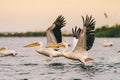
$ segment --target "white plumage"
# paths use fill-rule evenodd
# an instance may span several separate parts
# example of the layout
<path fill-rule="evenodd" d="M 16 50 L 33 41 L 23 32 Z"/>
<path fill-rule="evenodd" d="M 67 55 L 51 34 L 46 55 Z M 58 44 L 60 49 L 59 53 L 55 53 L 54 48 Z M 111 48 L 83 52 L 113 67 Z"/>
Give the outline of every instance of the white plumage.
<path fill-rule="evenodd" d="M 76 25 L 75 28 L 72 28 L 73 42 L 72 45 L 72 49 L 74 49 L 78 41 L 78 40 L 81 30 L 79 27 L 78 29 Z"/>
<path fill-rule="evenodd" d="M 50 57 L 50 58 L 46 60 L 48 61 L 50 61 L 54 58 L 52 57 L 57 57 L 61 56 L 61 52 L 57 51 L 56 50 L 60 47 L 65 47 L 65 46 L 62 42 L 61 44 L 62 40 L 61 28 L 65 26 L 66 23 L 64 22 L 66 22 L 63 16 L 61 15 L 57 17 L 57 18 L 51 26 L 46 30 L 47 40 L 47 45 L 44 47 L 42 47 L 42 42 L 38 42 L 26 45 L 25 47 L 35 47 L 35 50 L 36 52 Z"/>
<path fill-rule="evenodd" d="M 93 45 L 94 41 L 95 38 L 94 33 L 93 31 L 95 27 L 95 22 L 93 18 L 92 20 L 92 16 L 88 17 L 90 16 L 86 16 L 85 20 L 82 15 L 83 23 L 83 28 L 80 32 L 78 40 L 76 45 L 74 49 L 73 50 L 68 52 L 64 51 L 62 53 L 64 57 L 75 60 L 79 60 L 81 62 L 86 66 L 89 65 L 85 62 L 87 61 L 94 60 L 93 58 L 88 58 L 88 52 L 86 51 L 90 50 Z"/>
<path fill-rule="evenodd" d="M 110 42 L 106 40 L 105 39 L 102 43 L 103 46 L 106 47 L 112 47 L 113 46 L 113 42 Z"/>
<path fill-rule="evenodd" d="M 49 56 L 51 58 L 47 59 L 47 61 L 51 61 L 53 58 L 54 57 L 58 57 L 62 55 L 62 53 L 58 51 L 56 51 L 52 48 L 50 48 L 42 47 L 42 42 L 38 42 L 30 44 L 29 44 L 24 47 L 35 47 L 35 51 L 40 54 L 42 54 L 46 56 Z"/>
<path fill-rule="evenodd" d="M 1 49 L 0 47 L 0 54 L 2 57 L 9 56 L 16 56 L 17 54 L 15 50 L 10 50 L 6 47 L 2 47 Z"/>

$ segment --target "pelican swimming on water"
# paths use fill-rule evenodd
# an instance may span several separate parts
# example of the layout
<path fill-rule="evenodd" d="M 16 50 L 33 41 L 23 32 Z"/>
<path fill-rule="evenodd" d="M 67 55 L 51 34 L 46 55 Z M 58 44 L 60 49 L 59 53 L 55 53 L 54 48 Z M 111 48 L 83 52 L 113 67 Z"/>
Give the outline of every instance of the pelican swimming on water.
<path fill-rule="evenodd" d="M 18 54 L 14 51 L 16 50 L 10 50 L 6 47 L 2 47 L 1 49 L 0 47 L 0 53 L 1 57 L 12 56 L 16 56 Z"/>
<path fill-rule="evenodd" d="M 80 32 L 77 44 L 76 45 L 76 46 L 72 51 L 68 52 L 65 51 L 65 53 L 63 50 L 62 54 L 64 57 L 75 60 L 79 60 L 81 62 L 86 66 L 89 65 L 85 62 L 92 60 L 95 60 L 92 58 L 88 58 L 88 50 L 90 50 L 93 45 L 95 38 L 93 30 L 94 30 L 95 26 L 95 21 L 92 17 L 91 15 L 90 18 L 87 14 L 85 19 L 82 15 L 83 25 L 83 27 L 81 31 Z"/>
<path fill-rule="evenodd" d="M 41 41 L 35 43 L 29 44 L 23 47 L 35 47 L 35 51 L 38 53 L 49 56 L 50 58 L 46 60 L 49 61 L 50 61 L 54 58 L 52 57 L 57 57 L 62 55 L 61 52 L 54 50 L 55 49 L 60 47 L 64 47 L 66 46 L 62 43 L 60 42 L 62 42 L 62 39 L 61 28 L 65 26 L 66 23 L 64 22 L 66 22 L 64 17 L 61 15 L 57 17 L 57 18 L 50 27 L 46 30 L 47 40 L 47 45 L 44 47 L 41 46 L 43 45 Z M 62 44 L 56 44 L 58 43 L 60 43 Z"/>
<path fill-rule="evenodd" d="M 112 47 L 113 46 L 113 42 L 109 42 L 106 40 L 105 39 L 102 43 L 103 46 L 106 47 Z"/>

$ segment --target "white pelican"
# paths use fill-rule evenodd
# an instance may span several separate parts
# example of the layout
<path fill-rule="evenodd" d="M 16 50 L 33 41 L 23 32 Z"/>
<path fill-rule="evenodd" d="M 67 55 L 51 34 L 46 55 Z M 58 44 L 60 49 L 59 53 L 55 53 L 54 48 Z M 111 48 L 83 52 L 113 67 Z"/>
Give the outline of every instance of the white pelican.
<path fill-rule="evenodd" d="M 92 58 L 88 58 L 88 50 L 90 50 L 93 45 L 95 37 L 94 34 L 93 29 L 94 31 L 95 26 L 95 22 L 93 18 L 91 17 L 93 16 L 88 17 L 90 16 L 86 15 L 86 19 L 85 20 L 83 16 L 82 15 L 83 23 L 83 27 L 80 33 L 78 41 L 76 47 L 74 48 L 75 49 L 69 52 L 65 52 L 63 51 L 62 53 L 64 57 L 75 60 L 80 60 L 78 61 L 82 62 L 86 67 L 87 65 L 86 61 L 95 60 Z"/>
<path fill-rule="evenodd" d="M 51 57 L 45 60 L 50 61 L 54 58 L 52 57 L 57 57 L 62 56 L 62 53 L 53 49 L 54 48 L 50 48 L 42 47 L 42 41 L 41 43 L 40 41 L 35 43 L 29 44 L 23 47 L 35 47 L 35 51 L 40 54 L 41 54 Z"/>
<path fill-rule="evenodd" d="M 35 47 L 35 51 L 41 54 L 46 55 L 50 57 L 50 58 L 46 60 L 49 61 L 50 61 L 54 58 L 52 57 L 56 57 L 61 56 L 61 52 L 54 50 L 55 49 L 61 47 L 65 47 L 65 45 L 60 42 L 62 42 L 62 39 L 61 28 L 65 26 L 66 23 L 64 22 L 66 22 L 63 16 L 61 15 L 57 17 L 57 18 L 51 26 L 46 30 L 47 40 L 47 45 L 44 47 L 42 47 L 42 42 L 40 42 L 40 41 L 35 43 L 29 44 L 23 47 Z M 61 44 L 57 44 L 57 43 L 61 43 Z"/>
<path fill-rule="evenodd" d="M 0 54 L 2 57 L 9 56 L 16 56 L 18 54 L 14 51 L 16 50 L 8 50 L 8 48 L 7 47 L 4 47 L 0 48 Z"/>
<path fill-rule="evenodd" d="M 77 26 L 74 27 L 76 28 L 72 28 L 73 40 L 72 48 L 74 49 L 78 41 L 79 35 L 81 31 L 81 28 L 77 28 Z"/>
<path fill-rule="evenodd" d="M 102 43 L 103 46 L 106 47 L 112 47 L 113 45 L 113 43 L 111 42 L 106 41 L 108 40 L 104 40 Z"/>

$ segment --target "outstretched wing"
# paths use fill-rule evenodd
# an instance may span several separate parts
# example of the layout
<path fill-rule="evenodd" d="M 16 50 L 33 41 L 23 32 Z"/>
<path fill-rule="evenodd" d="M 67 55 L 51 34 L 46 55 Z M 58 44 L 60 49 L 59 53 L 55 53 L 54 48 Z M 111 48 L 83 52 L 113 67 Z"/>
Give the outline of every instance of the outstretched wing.
<path fill-rule="evenodd" d="M 62 42 L 62 39 L 61 28 L 65 26 L 66 22 L 64 16 L 61 15 L 57 17 L 57 18 L 51 26 L 46 30 L 47 40 L 47 45 L 49 45 Z"/>
<path fill-rule="evenodd" d="M 86 27 L 86 50 L 92 49 L 91 48 L 93 45 L 95 38 L 94 30 L 95 28 L 95 20 L 91 17 L 93 16 L 88 17 L 90 16 L 86 15 L 86 20 L 84 22 L 84 17 L 82 15 L 83 22 L 83 26 Z"/>
<path fill-rule="evenodd" d="M 77 28 L 77 26 L 74 27 L 76 28 L 72 28 L 72 33 L 74 38 L 75 37 L 77 40 L 79 37 L 79 35 L 81 31 L 81 28 Z"/>
<path fill-rule="evenodd" d="M 94 33 L 93 29 L 94 31 L 95 25 L 95 21 L 92 17 L 91 15 L 90 18 L 87 14 L 85 19 L 82 15 L 83 24 L 83 28 L 81 32 L 80 33 L 78 41 L 76 46 L 74 50 L 73 51 L 73 52 L 77 51 L 81 51 L 79 52 L 84 51 L 91 49 L 91 48 L 93 45 L 95 38 Z"/>

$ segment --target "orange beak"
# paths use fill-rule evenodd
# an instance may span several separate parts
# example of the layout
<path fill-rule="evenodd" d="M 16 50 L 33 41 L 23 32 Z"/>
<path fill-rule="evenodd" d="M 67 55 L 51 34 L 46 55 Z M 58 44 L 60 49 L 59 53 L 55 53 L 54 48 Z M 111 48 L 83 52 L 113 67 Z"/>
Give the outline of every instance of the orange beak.
<path fill-rule="evenodd" d="M 25 47 L 33 47 L 40 46 L 42 44 L 36 43 L 32 43 L 24 46 Z"/>
<path fill-rule="evenodd" d="M 61 43 L 57 43 L 59 44 L 53 44 L 46 47 L 47 48 L 57 48 L 64 47 L 65 48 L 67 46 Z"/>

